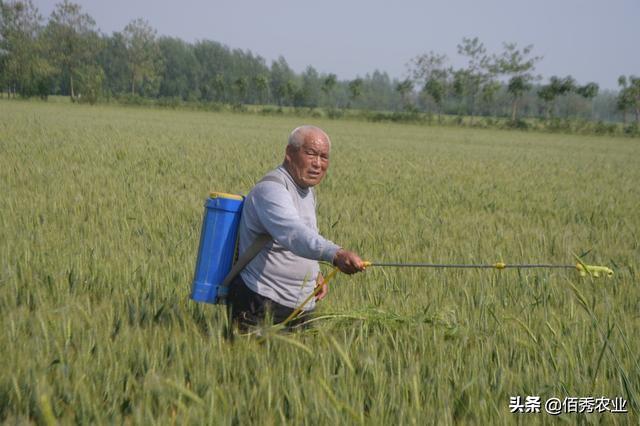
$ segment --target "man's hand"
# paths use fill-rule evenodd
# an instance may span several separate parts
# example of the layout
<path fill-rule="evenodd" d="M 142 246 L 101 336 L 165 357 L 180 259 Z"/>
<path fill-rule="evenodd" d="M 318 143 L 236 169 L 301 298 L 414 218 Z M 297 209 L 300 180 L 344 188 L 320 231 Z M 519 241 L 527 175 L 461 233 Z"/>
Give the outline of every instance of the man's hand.
<path fill-rule="evenodd" d="M 317 277 L 316 284 L 316 290 L 320 287 L 322 288 L 321 289 L 318 294 L 317 293 L 315 297 L 316 301 L 320 301 L 321 300 L 327 295 L 328 291 L 328 286 L 325 282 L 322 273 L 319 272 Z"/>
<path fill-rule="evenodd" d="M 333 260 L 333 264 L 340 269 L 341 272 L 348 274 L 352 274 L 365 269 L 365 265 L 363 260 L 355 253 L 344 249 L 339 249 L 335 256 Z"/>

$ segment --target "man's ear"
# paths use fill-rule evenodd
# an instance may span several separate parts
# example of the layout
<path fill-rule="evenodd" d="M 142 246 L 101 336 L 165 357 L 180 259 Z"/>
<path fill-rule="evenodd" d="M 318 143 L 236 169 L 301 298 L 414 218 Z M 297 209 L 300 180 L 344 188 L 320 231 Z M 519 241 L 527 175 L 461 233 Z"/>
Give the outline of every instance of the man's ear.
<path fill-rule="evenodd" d="M 288 145 L 286 146 L 285 155 L 285 161 L 290 162 L 292 161 L 292 157 L 295 153 L 297 149 L 292 145 Z"/>

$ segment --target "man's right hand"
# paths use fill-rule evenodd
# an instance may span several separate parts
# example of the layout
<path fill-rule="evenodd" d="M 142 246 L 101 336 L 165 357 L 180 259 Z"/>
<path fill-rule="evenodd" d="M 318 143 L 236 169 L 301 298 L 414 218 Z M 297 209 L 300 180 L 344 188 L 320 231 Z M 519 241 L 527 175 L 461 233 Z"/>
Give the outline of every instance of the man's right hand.
<path fill-rule="evenodd" d="M 363 260 L 355 253 L 344 249 L 339 249 L 335 256 L 333 260 L 333 264 L 340 269 L 341 272 L 348 274 L 352 274 L 365 269 L 365 264 Z"/>

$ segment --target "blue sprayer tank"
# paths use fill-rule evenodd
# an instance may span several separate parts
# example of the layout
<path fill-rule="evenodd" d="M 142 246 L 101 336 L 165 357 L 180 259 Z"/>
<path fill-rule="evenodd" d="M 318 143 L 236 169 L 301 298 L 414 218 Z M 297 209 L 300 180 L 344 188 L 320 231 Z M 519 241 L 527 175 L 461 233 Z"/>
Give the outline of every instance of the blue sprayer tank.
<path fill-rule="evenodd" d="M 235 255 L 238 229 L 244 198 L 239 195 L 213 192 L 205 203 L 205 207 L 196 266 L 192 288 L 191 299 L 198 302 L 216 303 L 218 288 L 232 267 Z"/>

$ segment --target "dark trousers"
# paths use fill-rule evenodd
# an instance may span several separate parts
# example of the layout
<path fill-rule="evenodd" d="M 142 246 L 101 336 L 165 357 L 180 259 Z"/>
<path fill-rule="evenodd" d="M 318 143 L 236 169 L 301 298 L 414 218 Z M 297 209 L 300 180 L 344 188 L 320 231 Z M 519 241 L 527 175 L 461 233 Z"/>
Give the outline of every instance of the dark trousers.
<path fill-rule="evenodd" d="M 245 331 L 253 327 L 263 324 L 267 321 L 272 324 L 277 324 L 283 322 L 295 310 L 282 305 L 249 289 L 239 275 L 231 283 L 227 300 L 227 305 L 229 316 L 234 324 L 238 326 L 240 330 Z M 291 330 L 296 328 L 309 327 L 306 323 L 311 317 L 312 311 L 304 311 L 286 324 L 287 329 Z"/>

